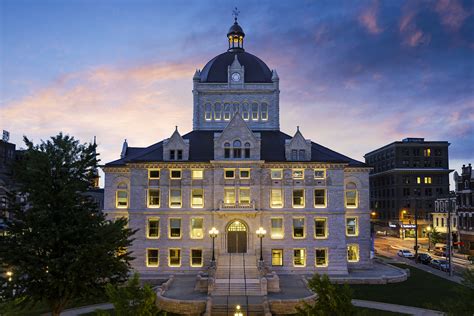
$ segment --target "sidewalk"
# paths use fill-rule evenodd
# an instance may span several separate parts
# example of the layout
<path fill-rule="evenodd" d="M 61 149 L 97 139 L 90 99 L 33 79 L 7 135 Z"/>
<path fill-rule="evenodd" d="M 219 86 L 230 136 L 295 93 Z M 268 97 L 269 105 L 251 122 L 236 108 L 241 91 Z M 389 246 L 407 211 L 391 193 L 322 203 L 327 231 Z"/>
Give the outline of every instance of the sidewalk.
<path fill-rule="evenodd" d="M 380 310 L 395 312 L 401 313 L 418 316 L 445 315 L 443 312 L 420 308 L 402 305 L 391 304 L 372 301 L 358 300 L 353 299 L 352 302 L 354 306 Z"/>
<path fill-rule="evenodd" d="M 107 303 L 101 303 L 103 304 L 98 304 L 85 306 L 71 309 L 64 310 L 61 314 L 61 316 L 75 316 L 93 312 L 96 310 L 108 310 L 113 309 L 113 304 Z M 45 315 L 52 315 L 48 313 L 49 314 L 42 314 Z"/>

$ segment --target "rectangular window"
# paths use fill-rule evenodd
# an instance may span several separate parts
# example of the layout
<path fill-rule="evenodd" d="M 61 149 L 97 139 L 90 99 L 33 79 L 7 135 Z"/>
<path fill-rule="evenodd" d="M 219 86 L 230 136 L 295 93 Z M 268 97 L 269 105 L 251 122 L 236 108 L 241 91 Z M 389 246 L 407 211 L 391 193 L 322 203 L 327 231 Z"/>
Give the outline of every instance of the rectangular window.
<path fill-rule="evenodd" d="M 200 188 L 193 188 L 191 192 L 191 207 L 196 208 L 202 208 L 204 205 L 204 199 L 203 194 L 204 196 L 204 190 Z"/>
<path fill-rule="evenodd" d="M 182 160 L 183 158 L 183 154 L 182 150 L 177 150 L 177 160 Z"/>
<path fill-rule="evenodd" d="M 224 151 L 224 158 L 230 158 L 230 148 L 225 148 Z"/>
<path fill-rule="evenodd" d="M 278 180 L 283 178 L 283 170 L 281 169 L 271 169 L 271 179 Z"/>
<path fill-rule="evenodd" d="M 306 252 L 304 248 L 293 249 L 293 263 L 295 267 L 299 266 L 300 267 L 304 267 L 306 264 Z"/>
<path fill-rule="evenodd" d="M 194 267 L 202 267 L 203 265 L 203 253 L 202 249 L 191 249 L 191 266 Z"/>
<path fill-rule="evenodd" d="M 283 206 L 283 190 L 281 189 L 271 189 L 270 206 L 273 208 L 282 208 Z"/>
<path fill-rule="evenodd" d="M 229 121 L 231 118 L 231 108 L 230 104 L 226 103 L 224 106 L 224 120 Z"/>
<path fill-rule="evenodd" d="M 424 150 L 424 157 L 430 157 L 431 155 L 431 149 L 429 148 L 425 149 Z"/>
<path fill-rule="evenodd" d="M 192 179 L 203 179 L 203 170 L 192 170 Z"/>
<path fill-rule="evenodd" d="M 250 204 L 250 188 L 239 188 L 239 203 L 242 204 Z"/>
<path fill-rule="evenodd" d="M 299 159 L 297 159 L 298 157 L 298 151 L 296 150 L 291 150 L 291 160 L 295 161 Z"/>
<path fill-rule="evenodd" d="M 348 262 L 358 262 L 359 260 L 359 246 L 356 244 L 349 244 L 347 247 L 347 258 Z"/>
<path fill-rule="evenodd" d="M 427 184 L 431 184 L 432 182 L 432 178 L 430 177 L 425 177 L 424 179 L 424 183 Z"/>
<path fill-rule="evenodd" d="M 159 265 L 159 249 L 157 249 L 147 248 L 147 255 L 146 257 L 147 267 L 158 267 Z"/>
<path fill-rule="evenodd" d="M 272 249 L 272 266 L 283 266 L 283 249 Z"/>
<path fill-rule="evenodd" d="M 239 169 L 239 175 L 240 179 L 249 179 L 250 177 L 250 169 Z"/>
<path fill-rule="evenodd" d="M 116 193 L 116 207 L 119 208 L 127 208 L 128 206 L 128 191 L 126 190 L 117 190 Z"/>
<path fill-rule="evenodd" d="M 327 219 L 325 218 L 315 218 L 315 238 L 321 239 L 326 238 L 327 238 L 328 234 L 327 233 Z"/>
<path fill-rule="evenodd" d="M 261 106 L 261 119 L 265 121 L 268 120 L 268 105 L 264 103 Z"/>
<path fill-rule="evenodd" d="M 250 148 L 245 148 L 244 150 L 245 158 L 250 158 Z"/>
<path fill-rule="evenodd" d="M 421 177 L 417 177 L 417 184 L 421 184 Z"/>
<path fill-rule="evenodd" d="M 170 208 L 179 208 L 182 206 L 182 202 L 181 189 L 170 189 L 169 204 Z"/>
<path fill-rule="evenodd" d="M 147 221 L 147 238 L 154 239 L 160 238 L 159 237 L 160 229 L 159 225 L 160 223 L 158 218 L 149 218 Z"/>
<path fill-rule="evenodd" d="M 216 103 L 214 109 L 214 118 L 216 121 L 220 121 L 221 119 L 222 112 L 222 108 L 220 103 Z"/>
<path fill-rule="evenodd" d="M 170 172 L 170 178 L 173 179 L 181 179 L 181 170 L 179 169 L 171 169 Z"/>
<path fill-rule="evenodd" d="M 246 103 L 245 102 L 242 106 L 242 118 L 246 121 L 250 120 L 249 119 L 249 105 Z"/>
<path fill-rule="evenodd" d="M 147 194 L 148 192 L 148 196 L 147 203 L 148 208 L 156 208 L 160 207 L 160 189 L 148 189 Z"/>
<path fill-rule="evenodd" d="M 149 169 L 148 172 L 148 177 L 150 180 L 153 179 L 159 179 L 160 177 L 160 170 L 158 169 Z"/>
<path fill-rule="evenodd" d="M 224 178 L 227 179 L 234 179 L 235 177 L 235 169 L 224 169 Z"/>
<path fill-rule="evenodd" d="M 283 219 L 284 218 L 271 218 L 271 230 L 270 235 L 271 239 L 282 239 L 284 238 Z"/>
<path fill-rule="evenodd" d="M 345 203 L 347 208 L 357 208 L 358 202 L 358 197 L 357 190 L 353 189 L 350 189 L 345 191 Z"/>
<path fill-rule="evenodd" d="M 305 150 L 304 149 L 300 149 L 299 151 L 298 160 L 306 160 Z"/>
<path fill-rule="evenodd" d="M 252 106 L 252 120 L 256 121 L 257 119 L 258 121 L 258 105 L 257 103 L 253 103 Z"/>
<path fill-rule="evenodd" d="M 358 234 L 358 221 L 357 217 L 349 217 L 351 218 L 346 218 L 346 235 L 349 236 L 357 236 Z"/>
<path fill-rule="evenodd" d="M 293 207 L 296 208 L 302 208 L 305 206 L 305 202 L 304 189 L 293 189 Z"/>
<path fill-rule="evenodd" d="M 233 187 L 227 187 L 225 188 L 224 189 L 224 203 L 227 204 L 234 204 L 236 203 L 236 199 L 235 188 Z"/>
<path fill-rule="evenodd" d="M 181 265 L 181 249 L 177 248 L 173 248 L 169 249 L 169 266 L 172 267 L 180 267 Z"/>
<path fill-rule="evenodd" d="M 175 150 L 170 150 L 169 154 L 170 158 L 170 160 L 175 160 Z"/>
<path fill-rule="evenodd" d="M 292 169 L 292 178 L 295 179 L 304 179 L 304 169 Z"/>
<path fill-rule="evenodd" d="M 326 190 L 324 189 L 315 189 L 314 194 L 314 206 L 317 208 L 325 208 L 326 206 Z"/>
<path fill-rule="evenodd" d="M 233 151 L 233 158 L 240 158 L 242 157 L 241 154 L 242 153 L 241 148 L 234 148 Z"/>
<path fill-rule="evenodd" d="M 191 229 L 190 234 L 192 239 L 202 239 L 204 236 L 203 222 L 203 218 L 191 218 Z"/>
<path fill-rule="evenodd" d="M 328 266 L 328 249 L 326 248 L 319 248 L 315 249 L 315 263 L 316 267 L 324 267 Z"/>
<path fill-rule="evenodd" d="M 170 218 L 169 221 L 169 238 L 174 239 L 176 239 L 181 238 L 181 219 L 177 218 Z"/>
<path fill-rule="evenodd" d="M 326 177 L 326 170 L 324 169 L 315 169 L 314 172 L 314 178 L 317 179 L 325 179 Z"/>
<path fill-rule="evenodd" d="M 293 238 L 305 238 L 305 219 L 303 218 L 293 218 Z"/>

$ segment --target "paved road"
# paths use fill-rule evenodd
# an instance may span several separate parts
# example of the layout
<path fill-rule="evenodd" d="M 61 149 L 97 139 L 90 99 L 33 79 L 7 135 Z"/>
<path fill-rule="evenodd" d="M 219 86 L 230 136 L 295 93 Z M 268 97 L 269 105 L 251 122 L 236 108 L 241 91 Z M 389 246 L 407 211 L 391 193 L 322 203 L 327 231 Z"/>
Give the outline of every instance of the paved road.
<path fill-rule="evenodd" d="M 406 314 L 410 315 L 423 316 L 438 316 L 445 315 L 443 312 L 432 310 L 408 306 L 392 304 L 385 303 L 372 301 L 358 300 L 353 299 L 352 302 L 354 306 L 363 307 L 372 309 L 388 311 Z"/>

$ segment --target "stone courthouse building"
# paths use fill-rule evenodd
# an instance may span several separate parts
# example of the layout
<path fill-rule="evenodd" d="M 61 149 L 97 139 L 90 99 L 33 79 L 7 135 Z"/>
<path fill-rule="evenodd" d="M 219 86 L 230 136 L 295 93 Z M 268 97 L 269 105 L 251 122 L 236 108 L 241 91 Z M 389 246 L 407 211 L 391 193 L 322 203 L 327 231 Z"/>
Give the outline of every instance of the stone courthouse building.
<path fill-rule="evenodd" d="M 280 131 L 280 109 L 285 112 L 285 105 L 280 106 L 279 74 L 259 58 L 244 50 L 244 32 L 236 20 L 227 34 L 228 50 L 212 59 L 193 75 L 193 130 L 182 136 L 176 127 L 170 137 L 143 148 L 131 147 L 125 142 L 119 159 L 105 165 L 105 211 L 110 218 L 128 217 L 130 229 L 138 229 L 131 250 L 134 256 L 133 267 L 143 275 L 195 274 L 211 266 L 213 249 L 217 263 L 230 256 L 243 257 L 250 264 L 255 264 L 262 252 L 264 265 L 278 274 L 318 272 L 344 276 L 353 268 L 371 267 L 370 252 L 369 168 L 365 164 L 331 150 L 309 139 L 297 128 L 292 136 Z M 259 227 L 265 233 L 261 240 L 257 232 Z M 211 228 L 217 232 L 214 240 L 210 235 Z"/>

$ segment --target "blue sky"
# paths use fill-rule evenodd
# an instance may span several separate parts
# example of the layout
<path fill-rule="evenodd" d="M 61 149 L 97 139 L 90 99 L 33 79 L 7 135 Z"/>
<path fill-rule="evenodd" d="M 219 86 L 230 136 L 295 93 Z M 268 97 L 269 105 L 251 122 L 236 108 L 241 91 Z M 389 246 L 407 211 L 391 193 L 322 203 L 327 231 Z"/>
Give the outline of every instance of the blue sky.
<path fill-rule="evenodd" d="M 237 5 L 241 13 L 238 19 L 246 34 L 245 46 L 248 51 L 258 56 L 280 74 L 282 130 L 292 135 L 299 124 L 305 137 L 360 160 L 365 153 L 393 141 L 408 137 L 423 137 L 429 140 L 446 140 L 450 142 L 451 168 L 459 169 L 462 164 L 474 161 L 474 1 L 417 1 L 125 1 L 72 0 L 66 1 L 0 0 L 0 128 L 10 130 L 12 141 L 20 145 L 23 134 L 38 142 L 62 130 L 88 142 L 96 134 L 103 162 L 117 159 L 124 137 L 133 146 L 146 146 L 169 136 L 178 124 L 182 133 L 192 130 L 192 77 L 196 68 L 202 68 L 208 60 L 225 51 L 227 44 L 225 35 L 232 22 L 232 8 Z"/>

